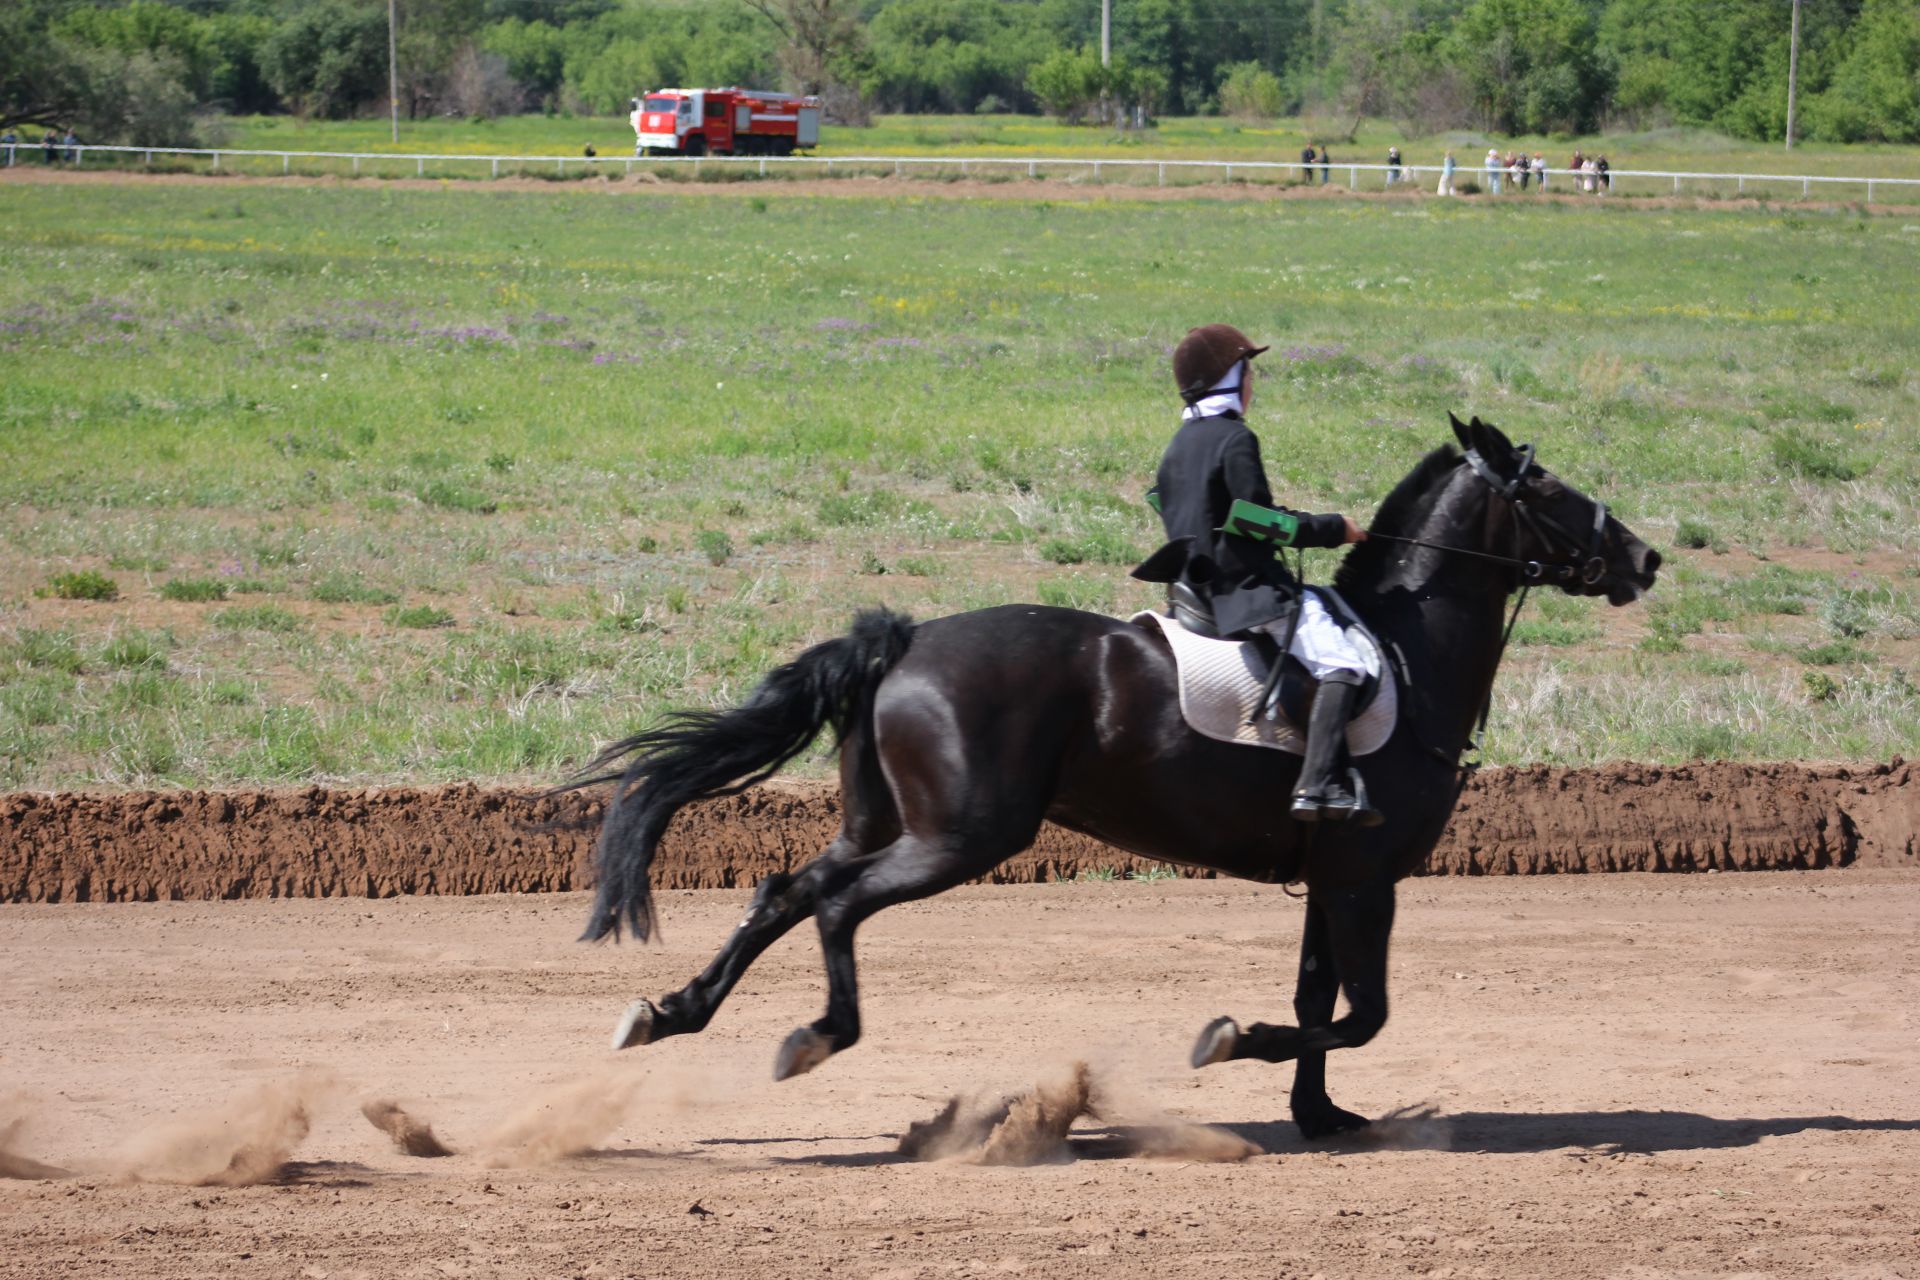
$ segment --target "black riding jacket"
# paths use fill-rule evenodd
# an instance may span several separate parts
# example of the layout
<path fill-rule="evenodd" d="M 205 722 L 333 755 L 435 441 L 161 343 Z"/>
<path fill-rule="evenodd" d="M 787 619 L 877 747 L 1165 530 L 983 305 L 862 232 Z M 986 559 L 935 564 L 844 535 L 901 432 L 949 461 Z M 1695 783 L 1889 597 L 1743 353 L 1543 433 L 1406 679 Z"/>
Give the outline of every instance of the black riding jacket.
<path fill-rule="evenodd" d="M 1258 439 L 1236 412 L 1183 422 L 1162 458 L 1153 490 L 1169 542 L 1133 572 L 1146 581 L 1182 581 L 1211 597 L 1217 629 L 1222 636 L 1239 637 L 1255 626 L 1286 617 L 1297 597 L 1297 584 L 1269 544 L 1219 532 L 1235 498 L 1274 507 L 1262 464 Z M 1335 548 L 1345 540 L 1345 517 L 1339 514 L 1313 514 L 1289 511 L 1300 520 L 1294 546 Z"/>

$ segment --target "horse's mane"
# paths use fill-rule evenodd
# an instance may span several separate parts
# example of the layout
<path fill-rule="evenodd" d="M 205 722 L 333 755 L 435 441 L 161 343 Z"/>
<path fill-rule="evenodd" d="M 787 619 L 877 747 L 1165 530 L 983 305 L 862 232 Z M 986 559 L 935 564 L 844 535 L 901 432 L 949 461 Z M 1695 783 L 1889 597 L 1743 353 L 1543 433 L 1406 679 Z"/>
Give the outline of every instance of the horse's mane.
<path fill-rule="evenodd" d="M 1368 528 L 1370 532 L 1410 536 L 1430 507 L 1445 477 L 1451 474 L 1461 455 L 1453 445 L 1444 445 L 1427 454 L 1407 476 L 1400 481 L 1381 504 Z M 1371 540 L 1357 544 L 1344 558 L 1332 581 L 1335 589 L 1344 593 L 1359 590 L 1378 581 L 1386 560 L 1397 553 L 1386 540 Z"/>

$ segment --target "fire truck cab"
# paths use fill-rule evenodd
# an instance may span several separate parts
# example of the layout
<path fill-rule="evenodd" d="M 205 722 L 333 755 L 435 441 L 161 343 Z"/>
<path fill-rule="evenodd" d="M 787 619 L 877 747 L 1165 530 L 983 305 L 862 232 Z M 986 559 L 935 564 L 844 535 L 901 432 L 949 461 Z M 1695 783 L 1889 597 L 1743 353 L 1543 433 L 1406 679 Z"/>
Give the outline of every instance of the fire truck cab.
<path fill-rule="evenodd" d="M 661 89 L 632 100 L 631 122 L 636 133 L 636 155 L 790 155 L 796 149 L 818 146 L 820 107 L 816 98 L 727 87 L 707 89 Z"/>

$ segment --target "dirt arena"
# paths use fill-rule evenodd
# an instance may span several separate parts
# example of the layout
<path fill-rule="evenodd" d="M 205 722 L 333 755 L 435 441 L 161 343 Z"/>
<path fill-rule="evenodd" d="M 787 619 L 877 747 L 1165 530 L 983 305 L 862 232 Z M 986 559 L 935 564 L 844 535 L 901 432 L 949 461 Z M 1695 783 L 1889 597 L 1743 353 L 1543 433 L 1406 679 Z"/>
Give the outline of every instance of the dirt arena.
<path fill-rule="evenodd" d="M 741 889 L 663 892 L 663 946 L 588 947 L 572 942 L 586 914 L 581 894 L 0 905 L 1 1276 L 524 1277 L 1351 1276 L 1920 1276 L 1920 974 L 1913 963 L 1920 871 L 1859 867 L 1800 873 L 1421 878 L 1403 887 L 1390 1026 L 1372 1045 L 1333 1058 L 1335 1100 L 1385 1120 L 1370 1138 L 1308 1149 L 1285 1121 L 1286 1070 L 1246 1062 L 1188 1071 L 1190 1039 L 1212 1014 L 1285 1020 L 1301 909 L 1277 889 L 1206 880 L 974 886 L 880 915 L 861 935 L 867 1040 L 810 1076 L 775 1087 L 768 1073 L 780 1037 L 818 1014 L 823 985 L 812 931 L 800 930 L 764 957 L 707 1033 L 613 1056 L 602 1045 L 626 1000 L 675 987 L 708 959 L 744 907 Z M 1026 1143 L 1027 1166 L 991 1165 L 980 1141 L 923 1162 L 897 1154 L 900 1138 L 961 1094 L 977 1105 L 1045 1083 L 1056 1090 L 1008 1117 L 1044 1124 L 1082 1062 L 1094 1107 L 1063 1144 Z M 366 1105 L 415 1150 L 452 1149 L 442 1158 L 406 1154 L 362 1115 Z"/>

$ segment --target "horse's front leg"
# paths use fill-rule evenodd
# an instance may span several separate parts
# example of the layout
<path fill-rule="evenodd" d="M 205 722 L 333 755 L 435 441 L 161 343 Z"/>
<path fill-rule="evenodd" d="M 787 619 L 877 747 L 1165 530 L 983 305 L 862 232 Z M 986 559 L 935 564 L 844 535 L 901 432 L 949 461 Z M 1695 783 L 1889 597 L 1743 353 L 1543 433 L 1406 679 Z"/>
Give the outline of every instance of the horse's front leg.
<path fill-rule="evenodd" d="M 1392 885 L 1360 890 L 1313 893 L 1309 900 L 1294 1007 L 1300 1026 L 1280 1026 L 1257 1023 L 1241 1030 L 1231 1018 L 1218 1018 L 1203 1031 L 1191 1056 L 1195 1068 L 1230 1059 L 1256 1059 L 1271 1062 L 1298 1060 L 1290 1107 L 1305 1137 L 1312 1139 L 1363 1126 L 1368 1121 L 1333 1104 L 1325 1089 L 1325 1055 L 1330 1049 L 1360 1047 L 1383 1028 L 1388 1014 L 1387 960 L 1395 903 Z M 1336 996 L 1343 989 L 1349 1004 L 1348 1016 L 1333 1020 Z"/>
<path fill-rule="evenodd" d="M 1324 913 L 1316 898 L 1310 896 L 1305 915 L 1301 958 L 1294 1000 L 1295 1015 L 1301 1027 L 1326 1026 L 1332 1022 L 1341 981 Z M 1362 1128 L 1368 1123 L 1366 1118 L 1336 1106 L 1328 1096 L 1325 1085 L 1326 1051 L 1309 1049 L 1298 1056 L 1290 1099 L 1291 1113 L 1304 1138 L 1312 1140 Z M 1383 988 L 1381 1016 L 1385 1016 Z"/>

